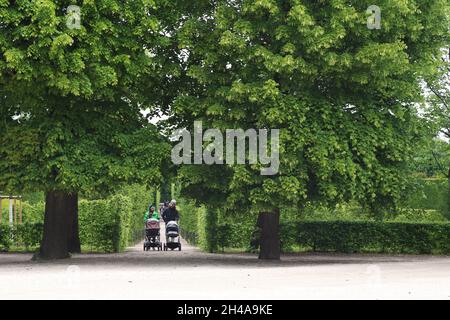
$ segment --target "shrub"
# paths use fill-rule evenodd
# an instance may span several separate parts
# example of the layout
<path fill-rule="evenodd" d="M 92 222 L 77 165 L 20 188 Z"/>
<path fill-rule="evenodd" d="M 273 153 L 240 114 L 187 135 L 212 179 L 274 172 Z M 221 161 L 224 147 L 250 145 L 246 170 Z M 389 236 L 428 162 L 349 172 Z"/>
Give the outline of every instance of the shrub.
<path fill-rule="evenodd" d="M 186 199 L 178 198 L 178 209 L 180 213 L 180 231 L 183 238 L 187 241 L 192 244 L 197 245 L 204 242 L 204 232 L 198 226 L 203 225 L 204 211 L 205 211 L 204 207 L 199 207 L 195 206 L 194 202 Z"/>
<path fill-rule="evenodd" d="M 424 179 L 417 182 L 417 191 L 412 193 L 407 202 L 407 206 L 414 209 L 435 210 L 439 212 L 448 218 L 450 218 L 448 214 L 449 213 L 448 204 L 448 183 L 447 179 Z"/>
<path fill-rule="evenodd" d="M 432 253 L 446 254 L 450 252 L 450 223 L 417 223 L 395 222 L 347 221 L 306 221 L 304 222 L 298 222 L 295 229 L 296 238 L 291 237 L 285 241 L 284 245 L 290 244 L 294 243 L 304 247 L 310 248 L 314 251 L 361 252 L 398 253 L 421 254 L 428 254 Z"/>
<path fill-rule="evenodd" d="M 0 224 L 0 250 L 5 251 L 6 251 L 10 248 L 11 244 L 11 229 L 9 225 L 4 224 Z"/>
<path fill-rule="evenodd" d="M 107 252 L 118 252 L 124 250 L 128 244 L 128 238 L 130 231 L 130 222 L 132 209 L 131 206 L 131 200 L 127 197 L 120 195 L 116 195 L 106 200 L 81 200 L 79 203 L 80 240 L 82 245 Z"/>
<path fill-rule="evenodd" d="M 443 215 L 441 211 L 430 209 L 431 210 L 421 209 L 416 209 L 402 208 L 404 209 L 399 209 L 395 215 L 389 215 L 386 217 L 386 221 L 395 222 L 448 222 L 448 219 Z"/>
<path fill-rule="evenodd" d="M 217 243 L 220 248 L 221 248 L 223 252 L 225 248 L 233 245 L 233 238 L 231 235 L 233 231 L 232 225 L 230 224 L 219 224 L 217 227 L 217 232 L 216 230 L 217 238 Z"/>
<path fill-rule="evenodd" d="M 23 224 L 14 226 L 13 231 L 15 244 L 24 246 L 26 249 L 38 247 L 42 238 L 43 232 L 43 223 L 27 223 L 29 222 Z"/>
<path fill-rule="evenodd" d="M 130 198 L 121 195 L 117 195 L 109 199 L 109 210 L 111 210 L 114 215 L 114 223 L 115 227 L 113 241 L 113 247 L 115 252 L 119 252 L 124 250 L 128 246 L 129 240 L 129 236 L 131 232 L 131 219 L 133 212 L 132 202 Z M 141 222 L 141 229 L 143 228 Z"/>
<path fill-rule="evenodd" d="M 43 223 L 44 219 L 45 208 L 45 204 L 46 203 L 42 202 L 31 203 L 24 201 L 22 205 L 23 207 L 23 220 L 27 223 Z"/>
<path fill-rule="evenodd" d="M 80 239 L 82 246 L 98 251 L 109 252 L 118 252 L 122 251 L 130 244 L 143 240 L 143 215 L 147 206 L 146 201 L 143 201 L 145 192 L 145 188 L 135 186 L 126 190 L 127 196 L 120 194 L 114 195 L 107 199 L 99 200 L 79 200 L 79 225 Z M 45 205 L 43 202 L 37 202 L 31 205 L 27 202 L 23 202 L 23 214 L 24 224 L 15 226 L 12 228 L 6 224 L 0 225 L 0 250 L 8 250 L 12 244 L 25 247 L 27 249 L 37 247 L 42 239 Z"/>
<path fill-rule="evenodd" d="M 232 214 L 219 210 L 210 209 L 209 212 L 204 206 L 198 207 L 193 206 L 192 203 L 179 202 L 184 203 L 180 206 L 181 226 L 182 236 L 191 243 L 198 245 L 204 250 L 212 252 L 217 251 L 217 249 L 233 248 L 246 249 L 250 248 L 250 240 L 255 229 L 256 217 L 251 214 L 244 215 Z"/>
<path fill-rule="evenodd" d="M 219 224 L 217 225 L 216 232 L 217 243 L 219 247 L 223 250 L 226 248 L 237 248 L 246 250 L 250 249 L 252 238 L 254 237 L 256 228 L 256 217 L 252 214 L 237 216 L 239 215 L 226 215 L 222 214 L 219 219 Z"/>
<path fill-rule="evenodd" d="M 6 224 L 0 224 L 0 250 L 7 251 L 12 245 L 25 247 L 28 251 L 29 248 L 35 248 L 39 245 L 42 238 L 43 232 L 43 223 L 25 223 L 20 225 L 16 225 L 12 227 Z"/>
<path fill-rule="evenodd" d="M 328 251 L 348 253 L 362 252 L 385 253 L 426 254 L 450 254 L 450 223 L 421 223 L 399 222 L 353 221 L 286 221 L 280 224 L 280 237 L 283 252 L 289 252 L 295 247 L 308 251 Z M 217 235 L 218 243 L 221 248 L 227 247 L 232 248 L 247 248 L 251 238 L 251 228 L 249 223 L 222 223 L 217 226 Z"/>
<path fill-rule="evenodd" d="M 128 243 L 133 244 L 143 239 L 144 233 L 143 218 L 144 214 L 147 210 L 150 203 L 151 193 L 145 186 L 138 185 L 134 184 L 134 185 L 127 186 L 118 191 L 117 194 L 125 196 L 129 199 L 131 204 L 130 209 L 130 226 L 128 234 Z M 154 206 L 158 204 L 153 203 Z M 158 206 L 156 209 L 158 210 Z"/>

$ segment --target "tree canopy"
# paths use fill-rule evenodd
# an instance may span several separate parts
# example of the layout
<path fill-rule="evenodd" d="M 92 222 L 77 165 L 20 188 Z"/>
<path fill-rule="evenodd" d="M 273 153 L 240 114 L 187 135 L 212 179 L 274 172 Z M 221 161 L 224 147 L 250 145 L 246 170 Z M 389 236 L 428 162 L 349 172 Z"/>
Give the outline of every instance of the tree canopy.
<path fill-rule="evenodd" d="M 161 166 L 169 153 L 169 146 L 153 125 L 148 123 L 141 111 L 148 108 L 162 108 L 169 103 L 171 91 L 161 91 L 171 86 L 172 76 L 179 67 L 172 57 L 177 54 L 169 35 L 164 32 L 168 19 L 163 10 L 168 3 L 144 0 L 120 1 L 111 0 L 79 2 L 80 17 L 75 17 L 69 13 L 68 7 L 77 3 L 70 1 L 41 0 L 37 1 L 0 1 L 0 142 L 0 189 L 10 192 L 17 192 L 41 190 L 47 192 L 44 234 L 41 255 L 47 258 L 65 258 L 72 239 L 78 238 L 77 193 L 106 192 L 111 191 L 122 183 L 138 183 L 157 184 L 161 178 Z M 77 21 L 76 27 L 70 27 L 74 17 Z M 72 247 L 79 249 L 79 242 Z"/>
<path fill-rule="evenodd" d="M 162 32 L 164 25 L 154 12 L 158 12 L 158 5 L 152 1 L 84 1 L 81 7 L 80 28 L 67 27 L 69 1 L 0 1 L 0 101 L 2 120 L 0 127 L 2 160 L 0 164 L 2 180 L 0 188 L 21 190 L 36 189 L 85 190 L 112 187 L 111 181 L 157 181 L 160 176 L 157 170 L 167 149 L 155 129 L 142 118 L 141 109 L 146 108 L 152 103 L 158 104 L 162 103 L 161 87 L 174 65 L 169 62 L 170 55 L 167 49 L 167 56 L 156 54 L 172 44 Z"/>
<path fill-rule="evenodd" d="M 300 206 L 310 201 L 319 201 L 331 204 L 345 200 L 354 199 L 376 211 L 381 207 L 392 205 L 401 198 L 406 177 L 405 172 L 421 130 L 420 120 L 417 116 L 416 103 L 423 101 L 421 83 L 422 78 L 436 73 L 436 62 L 433 58 L 448 41 L 448 3 L 442 0 L 426 1 L 381 1 L 377 3 L 382 12 L 381 29 L 368 29 L 367 24 L 369 2 L 344 0 L 309 2 L 295 0 L 277 1 L 273 0 L 253 1 L 209 1 L 208 11 L 190 15 L 179 34 L 181 45 L 190 54 L 186 64 L 186 72 L 193 84 L 185 94 L 179 97 L 173 109 L 174 122 L 188 127 L 195 120 L 203 120 L 205 128 L 281 128 L 280 173 L 272 177 L 262 177 L 259 173 L 259 165 L 234 165 L 228 179 L 221 179 L 227 192 L 226 201 L 230 207 L 251 208 L 260 210 L 288 205 Z M 200 172 L 194 168 L 186 167 L 183 174 L 190 188 L 200 188 L 205 179 L 214 179 L 208 171 Z M 211 183 L 204 187 L 206 194 Z M 191 193 L 195 197 L 200 193 Z"/>

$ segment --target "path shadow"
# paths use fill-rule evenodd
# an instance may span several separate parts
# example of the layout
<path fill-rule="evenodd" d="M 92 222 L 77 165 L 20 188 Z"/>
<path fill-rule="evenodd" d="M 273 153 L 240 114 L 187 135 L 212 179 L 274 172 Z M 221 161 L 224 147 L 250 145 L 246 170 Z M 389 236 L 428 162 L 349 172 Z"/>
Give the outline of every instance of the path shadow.
<path fill-rule="evenodd" d="M 265 268 L 288 267 L 315 266 L 357 264 L 409 263 L 407 262 L 440 261 L 450 264 L 450 256 L 428 256 L 394 255 L 356 254 L 316 253 L 285 254 L 280 261 L 260 261 L 255 254 L 210 254 L 201 252 L 197 250 L 190 250 L 178 252 L 137 252 L 133 251 L 119 254 L 87 254 L 75 255 L 69 259 L 48 262 L 40 261 L 31 261 L 32 254 L 0 254 L 0 268 L 44 267 L 48 265 L 58 265 L 63 266 L 74 265 L 113 269 L 118 267 L 123 268 L 163 267 L 182 268 L 220 267 L 241 268 Z"/>

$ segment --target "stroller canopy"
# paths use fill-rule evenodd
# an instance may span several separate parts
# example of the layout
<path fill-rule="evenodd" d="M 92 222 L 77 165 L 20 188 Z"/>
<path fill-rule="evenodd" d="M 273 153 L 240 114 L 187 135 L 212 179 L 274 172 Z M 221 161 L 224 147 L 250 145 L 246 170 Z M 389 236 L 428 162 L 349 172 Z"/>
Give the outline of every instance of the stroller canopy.
<path fill-rule="evenodd" d="M 148 219 L 146 223 L 146 229 L 160 229 L 160 224 L 159 220 L 151 218 L 152 219 Z"/>
<path fill-rule="evenodd" d="M 178 235 L 179 229 L 179 228 L 178 224 L 174 221 L 171 221 L 166 224 L 166 232 L 168 235 L 172 235 L 174 236 Z"/>
<path fill-rule="evenodd" d="M 168 228 L 170 227 L 174 227 L 178 228 L 178 226 L 177 222 L 173 221 L 171 221 L 167 223 L 166 226 Z"/>

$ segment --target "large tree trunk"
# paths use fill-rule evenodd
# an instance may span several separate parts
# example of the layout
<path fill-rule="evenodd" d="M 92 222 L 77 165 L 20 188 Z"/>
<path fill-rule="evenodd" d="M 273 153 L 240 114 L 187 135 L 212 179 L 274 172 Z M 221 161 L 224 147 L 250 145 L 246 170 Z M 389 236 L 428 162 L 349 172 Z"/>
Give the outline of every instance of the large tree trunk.
<path fill-rule="evenodd" d="M 272 212 L 264 212 L 260 213 L 258 220 L 260 231 L 260 237 L 259 241 L 260 247 L 259 259 L 268 260 L 279 260 L 281 252 L 280 247 L 279 226 L 280 214 L 279 209 L 276 209 Z"/>
<path fill-rule="evenodd" d="M 70 194 L 60 191 L 51 191 L 46 194 L 44 226 L 44 233 L 39 254 L 39 258 L 48 260 L 55 259 L 62 259 L 67 258 L 70 256 L 68 248 L 68 224 L 69 216 L 67 212 L 67 205 Z"/>
<path fill-rule="evenodd" d="M 69 215 L 68 220 L 68 249 L 70 253 L 81 253 L 81 248 L 79 234 L 78 211 L 78 193 L 74 193 L 67 196 L 67 214 Z"/>

